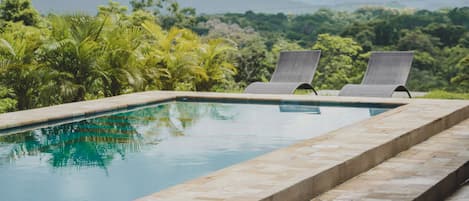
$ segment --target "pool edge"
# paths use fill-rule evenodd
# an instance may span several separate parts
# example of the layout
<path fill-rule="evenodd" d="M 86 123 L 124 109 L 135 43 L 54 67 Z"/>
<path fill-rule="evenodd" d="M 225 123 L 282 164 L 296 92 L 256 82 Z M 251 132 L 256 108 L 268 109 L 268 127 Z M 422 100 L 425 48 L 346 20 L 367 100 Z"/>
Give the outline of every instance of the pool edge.
<path fill-rule="evenodd" d="M 112 97 L 86 101 L 70 103 L 21 111 L 0 114 L 0 134 L 9 134 L 23 130 L 27 130 L 44 127 L 44 124 L 52 123 L 53 126 L 58 123 L 71 122 L 77 121 L 77 119 L 89 118 L 101 116 L 105 114 L 113 113 L 160 103 L 179 100 L 186 98 L 193 99 L 210 100 L 229 101 L 236 100 L 240 102 L 248 102 L 252 101 L 267 102 L 274 102 L 289 101 L 293 100 L 299 102 L 319 102 L 324 101 L 334 103 L 346 103 L 351 105 L 356 104 L 360 105 L 367 104 L 371 104 L 397 106 L 406 104 L 405 101 L 393 101 L 384 103 L 377 101 L 339 101 L 331 99 L 319 100 L 305 98 L 301 96 L 283 95 L 262 95 L 240 94 L 231 94 L 203 92 L 185 92 L 163 91 L 149 91 L 144 92 L 128 94 Z"/>
<path fill-rule="evenodd" d="M 69 118 L 75 118 L 115 110 L 124 109 L 173 100 L 184 97 L 219 99 L 228 99 L 278 101 L 286 100 L 303 101 L 317 101 L 357 103 L 402 104 L 402 106 L 366 120 L 331 132 L 322 136 L 300 142 L 236 165 L 225 168 L 203 177 L 198 178 L 139 199 L 140 200 L 193 200 L 197 199 L 250 200 L 296 200 L 300 197 L 311 197 L 328 189 L 359 173 L 367 170 L 372 167 L 419 142 L 467 118 L 469 114 L 469 101 L 406 99 L 365 98 L 347 97 L 312 96 L 231 94 L 213 93 L 177 92 L 153 91 L 125 95 L 102 99 L 61 105 L 11 113 L 0 114 L 0 129 L 22 126 Z M 231 189 L 224 174 L 248 167 L 253 163 L 262 166 L 262 161 L 267 162 L 280 153 L 280 160 L 276 162 L 286 163 L 290 157 L 284 155 L 283 151 L 287 150 L 292 151 L 289 155 L 295 157 L 306 157 L 304 162 L 309 165 L 311 158 L 301 155 L 302 150 L 306 152 L 308 148 L 326 146 L 331 142 L 344 143 L 350 140 L 357 147 L 355 139 L 342 138 L 347 129 L 357 131 L 376 126 L 382 123 L 387 124 L 383 119 L 396 119 L 398 114 L 402 114 L 403 110 L 407 112 L 401 120 L 411 125 L 405 132 L 397 133 L 390 132 L 398 125 L 378 126 L 378 132 L 389 134 L 388 138 L 376 135 L 373 144 L 359 144 L 363 146 L 372 146 L 359 152 L 344 144 L 339 147 L 354 153 L 345 160 L 337 160 L 316 170 L 307 170 L 311 173 L 302 177 L 291 175 L 295 180 L 290 180 L 266 187 L 269 180 L 256 179 L 267 188 L 252 194 L 252 189 L 247 189 L 250 193 L 245 193 L 246 189 L 236 188 Z M 198 192 L 205 187 L 210 187 L 210 182 L 225 184 L 222 189 L 212 188 L 206 188 L 207 191 Z M 323 189 L 315 186 L 319 181 L 326 184 Z M 426 115 L 419 116 L 418 112 L 426 111 Z M 184 189 L 185 195 L 181 195 L 180 191 Z M 183 196 L 185 199 L 178 199 L 178 196 Z M 368 165 L 362 166 L 364 160 Z M 312 142 L 320 139 L 320 143 Z M 282 174 L 283 170 L 276 173 Z M 264 163 L 265 167 L 270 163 Z"/>

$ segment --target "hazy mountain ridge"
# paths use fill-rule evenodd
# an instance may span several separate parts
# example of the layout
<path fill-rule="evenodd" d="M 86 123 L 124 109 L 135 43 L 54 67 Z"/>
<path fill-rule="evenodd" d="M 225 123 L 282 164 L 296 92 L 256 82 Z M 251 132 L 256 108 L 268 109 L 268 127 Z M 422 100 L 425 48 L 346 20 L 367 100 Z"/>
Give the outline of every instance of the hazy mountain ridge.
<path fill-rule="evenodd" d="M 353 10 L 360 7 L 367 6 L 383 6 L 399 8 L 409 8 L 435 10 L 440 8 L 469 6 L 469 0 L 382 0 L 177 0 L 183 7 L 195 7 L 198 13 L 203 13 L 210 14 L 231 12 L 238 13 L 243 13 L 249 10 L 257 12 L 275 13 L 280 12 L 295 14 L 313 12 L 318 9 L 322 8 L 326 8 L 338 10 Z M 74 0 L 32 0 L 35 7 L 43 13 L 54 12 L 64 13 L 65 12 L 79 12 L 96 13 L 97 6 L 107 4 L 109 0 L 82 0 L 78 1 Z M 129 5 L 129 0 L 114 0 L 124 5 Z"/>

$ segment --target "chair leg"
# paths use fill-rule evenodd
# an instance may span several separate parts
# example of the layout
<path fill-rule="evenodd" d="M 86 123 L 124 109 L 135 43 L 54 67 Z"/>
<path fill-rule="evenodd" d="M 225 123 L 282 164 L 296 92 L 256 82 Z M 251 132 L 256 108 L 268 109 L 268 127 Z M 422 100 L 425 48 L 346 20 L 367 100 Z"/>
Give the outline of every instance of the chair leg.
<path fill-rule="evenodd" d="M 312 92 L 316 95 L 318 95 L 317 91 L 316 91 L 312 85 L 304 83 L 305 84 L 302 84 L 295 89 L 295 90 L 298 89 L 310 89 L 314 91 Z"/>
<path fill-rule="evenodd" d="M 412 98 L 410 91 L 404 86 L 399 86 L 394 90 L 397 91 L 405 91 L 409 97 L 410 98 Z"/>
<path fill-rule="evenodd" d="M 317 91 L 313 88 L 315 87 L 312 87 L 312 89 L 315 95 L 318 95 Z"/>
<path fill-rule="evenodd" d="M 409 98 L 413 98 L 412 97 L 409 91 L 407 89 L 404 91 L 408 94 Z"/>

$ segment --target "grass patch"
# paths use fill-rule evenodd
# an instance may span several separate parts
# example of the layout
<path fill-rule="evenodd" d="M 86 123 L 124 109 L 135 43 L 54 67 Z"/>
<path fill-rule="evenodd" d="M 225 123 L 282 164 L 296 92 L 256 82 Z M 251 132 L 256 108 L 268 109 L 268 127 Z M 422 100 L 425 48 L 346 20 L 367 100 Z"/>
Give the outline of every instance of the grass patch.
<path fill-rule="evenodd" d="M 294 94 L 297 95 L 314 95 L 314 91 L 310 89 L 296 89 L 298 90 L 294 91 Z"/>
<path fill-rule="evenodd" d="M 421 98 L 438 99 L 462 99 L 469 100 L 469 93 L 458 93 L 448 92 L 441 90 L 434 90 L 436 91 L 431 91 Z"/>

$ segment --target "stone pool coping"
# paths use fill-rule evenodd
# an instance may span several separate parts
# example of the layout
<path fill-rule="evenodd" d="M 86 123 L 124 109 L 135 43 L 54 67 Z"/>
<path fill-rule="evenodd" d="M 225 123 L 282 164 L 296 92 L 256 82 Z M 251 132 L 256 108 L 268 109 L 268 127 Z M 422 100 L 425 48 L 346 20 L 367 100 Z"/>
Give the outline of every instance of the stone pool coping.
<path fill-rule="evenodd" d="M 12 129 L 27 126 L 33 126 L 38 124 L 59 121 L 63 124 L 63 120 L 68 121 L 74 121 L 74 119 L 92 116 L 98 114 L 116 110 L 122 110 L 172 100 L 177 98 L 186 97 L 217 99 L 222 100 L 258 100 L 273 101 L 284 100 L 307 101 L 320 101 L 340 103 L 369 103 L 392 104 L 407 104 L 408 99 L 391 99 L 387 100 L 377 99 L 365 99 L 345 97 L 330 97 L 303 95 L 268 95 L 246 94 L 222 93 L 198 92 L 153 91 L 147 91 L 138 93 L 128 94 L 112 97 L 94 100 L 70 103 L 47 107 L 20 111 L 0 114 L 0 130 Z"/>
<path fill-rule="evenodd" d="M 302 141 L 295 144 L 226 168 L 139 199 L 140 201 L 180 200 L 307 200 L 371 168 L 403 151 L 464 120 L 469 118 L 469 101 L 446 100 L 406 99 L 344 97 L 300 95 L 267 95 L 185 92 L 151 91 L 96 100 L 66 104 L 55 106 L 10 113 L 0 114 L 0 129 L 12 129 L 16 127 L 32 126 L 47 122 L 90 116 L 108 111 L 130 108 L 142 105 L 161 102 L 182 97 L 249 100 L 292 100 L 299 101 L 352 103 L 404 104 L 399 107 L 357 123 L 341 128 L 318 137 Z"/>

